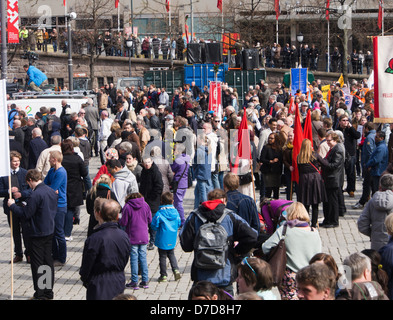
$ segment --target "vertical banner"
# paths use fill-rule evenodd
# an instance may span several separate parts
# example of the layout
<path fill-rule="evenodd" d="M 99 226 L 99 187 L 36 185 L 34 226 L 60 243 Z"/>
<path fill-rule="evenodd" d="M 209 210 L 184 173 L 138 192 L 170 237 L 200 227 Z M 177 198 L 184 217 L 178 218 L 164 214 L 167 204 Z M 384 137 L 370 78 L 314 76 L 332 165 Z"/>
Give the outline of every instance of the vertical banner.
<path fill-rule="evenodd" d="M 8 43 L 19 43 L 19 15 L 18 4 L 18 0 L 7 0 L 7 18 L 8 26 L 7 30 L 8 36 Z"/>
<path fill-rule="evenodd" d="M 294 97 L 296 95 L 296 91 L 300 89 L 302 93 L 306 94 L 308 86 L 307 87 L 308 75 L 308 69 L 306 68 L 292 68 L 291 71 L 291 93 Z"/>
<path fill-rule="evenodd" d="M 374 122 L 379 123 L 393 123 L 393 107 L 392 109 L 393 101 L 393 36 L 373 37 L 374 63 Z"/>
<path fill-rule="evenodd" d="M 213 111 L 215 116 L 216 115 L 220 115 L 221 113 L 221 102 L 222 98 L 221 91 L 221 82 L 211 81 L 213 82 L 210 82 L 209 104 L 209 111 Z"/>
<path fill-rule="evenodd" d="M 6 95 L 6 80 L 0 80 L 0 106 L 1 110 L 0 121 L 0 139 L 2 139 L 0 142 L 0 176 L 10 176 L 10 163 L 9 156 L 10 158 L 9 143 L 9 134 L 8 115 Z"/>

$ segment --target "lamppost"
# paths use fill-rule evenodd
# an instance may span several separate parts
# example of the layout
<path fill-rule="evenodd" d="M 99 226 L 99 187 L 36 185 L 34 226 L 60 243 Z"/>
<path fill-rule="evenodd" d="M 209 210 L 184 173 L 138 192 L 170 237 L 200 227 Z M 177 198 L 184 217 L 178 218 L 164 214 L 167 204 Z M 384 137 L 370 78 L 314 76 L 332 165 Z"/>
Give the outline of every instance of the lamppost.
<path fill-rule="evenodd" d="M 127 39 L 126 42 L 126 44 L 129 50 L 128 49 L 129 61 L 129 77 L 131 77 L 131 55 L 133 43 L 133 40 L 131 39 Z"/>
<path fill-rule="evenodd" d="M 72 60 L 72 38 L 71 25 L 71 21 L 76 19 L 77 15 L 75 12 L 72 12 L 66 15 L 67 21 L 67 25 L 68 45 L 68 64 L 69 84 L 69 91 L 73 91 L 73 72 L 72 65 L 73 67 Z"/>
<path fill-rule="evenodd" d="M 304 39 L 304 37 L 301 32 L 297 35 L 297 40 L 299 43 L 299 59 L 298 68 L 301 68 L 301 45 Z"/>

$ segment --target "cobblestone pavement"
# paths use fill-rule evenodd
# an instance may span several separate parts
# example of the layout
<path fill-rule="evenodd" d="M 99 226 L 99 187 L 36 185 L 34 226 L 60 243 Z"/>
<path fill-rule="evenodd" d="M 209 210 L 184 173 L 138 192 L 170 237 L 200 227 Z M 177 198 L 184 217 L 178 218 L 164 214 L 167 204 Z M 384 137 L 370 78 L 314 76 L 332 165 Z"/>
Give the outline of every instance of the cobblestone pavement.
<path fill-rule="evenodd" d="M 188 292 L 192 284 L 190 277 L 190 272 L 193 254 L 183 252 L 178 243 L 175 252 L 182 277 L 179 281 L 175 281 L 173 275 L 169 273 L 168 282 L 164 283 L 158 283 L 159 271 L 158 249 L 148 251 L 147 255 L 150 281 L 148 289 L 140 289 L 136 291 L 127 288 L 124 292 L 134 294 L 140 300 L 187 300 Z M 86 291 L 80 280 L 79 271 L 84 243 L 87 234 L 88 216 L 84 206 L 82 206 L 80 225 L 74 226 L 72 241 L 67 242 L 67 262 L 65 266 L 56 268 L 54 291 L 55 291 L 55 300 L 85 300 Z M 361 211 L 350 208 L 360 198 L 361 188 L 361 182 L 357 181 L 357 191 L 354 198 L 350 198 L 345 194 L 345 200 L 347 207 L 347 213 L 344 217 L 340 217 L 340 227 L 332 229 L 320 229 L 323 247 L 323 251 L 331 254 L 336 260 L 339 265 L 344 257 L 354 252 L 369 248 L 369 240 L 358 232 L 356 222 Z M 10 231 L 5 214 L 0 221 L 0 300 L 25 300 L 31 298 L 34 292 L 31 276 L 30 265 L 25 262 L 13 264 L 13 282 L 11 276 Z M 193 208 L 193 188 L 189 188 L 184 202 L 186 214 Z M 93 177 L 100 166 L 99 157 L 94 157 L 90 164 L 90 172 Z M 130 279 L 130 269 L 129 264 L 126 268 L 126 279 Z M 320 205 L 320 223 L 322 220 L 322 209 Z"/>

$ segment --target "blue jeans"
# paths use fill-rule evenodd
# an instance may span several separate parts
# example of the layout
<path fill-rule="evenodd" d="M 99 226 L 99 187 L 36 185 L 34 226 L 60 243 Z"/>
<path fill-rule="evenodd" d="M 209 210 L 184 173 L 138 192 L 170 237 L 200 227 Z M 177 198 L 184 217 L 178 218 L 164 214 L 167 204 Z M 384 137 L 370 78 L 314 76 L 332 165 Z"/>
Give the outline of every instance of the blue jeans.
<path fill-rule="evenodd" d="M 67 208 L 64 224 L 64 231 L 65 237 L 70 237 L 72 232 L 73 226 L 73 220 L 76 210 L 75 206 L 74 208 Z"/>
<path fill-rule="evenodd" d="M 138 277 L 139 265 L 141 268 L 142 281 L 148 282 L 148 268 L 146 255 L 147 249 L 147 245 L 145 244 L 143 245 L 131 245 L 130 257 L 131 275 L 131 281 L 137 283 L 138 281 Z"/>
<path fill-rule="evenodd" d="M 201 180 L 197 179 L 197 181 L 194 192 L 195 198 L 194 205 L 194 209 L 199 207 L 199 205 L 203 202 L 207 201 L 207 196 L 209 192 L 211 189 L 211 180 Z"/>
<path fill-rule="evenodd" d="M 57 212 L 55 218 L 55 228 L 53 240 L 52 252 L 54 260 L 58 260 L 62 263 L 66 263 L 67 252 L 67 248 L 66 244 L 64 227 L 67 211 L 67 207 L 58 207 Z"/>
<path fill-rule="evenodd" d="M 212 173 L 211 176 L 212 188 L 214 189 L 218 189 L 222 188 L 220 186 L 219 176 L 219 173 Z"/>

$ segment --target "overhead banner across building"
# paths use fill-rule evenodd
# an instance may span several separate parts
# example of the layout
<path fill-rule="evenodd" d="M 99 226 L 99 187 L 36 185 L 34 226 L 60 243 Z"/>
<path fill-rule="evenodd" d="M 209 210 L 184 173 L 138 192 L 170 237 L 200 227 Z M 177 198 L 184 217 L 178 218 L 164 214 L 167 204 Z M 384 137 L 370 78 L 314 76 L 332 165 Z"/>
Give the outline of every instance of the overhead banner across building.
<path fill-rule="evenodd" d="M 393 123 L 393 107 L 392 109 L 393 101 L 393 36 L 382 36 L 373 38 L 374 62 L 374 122 L 379 123 Z"/>
<path fill-rule="evenodd" d="M 7 0 L 7 18 L 8 26 L 7 30 L 8 36 L 8 43 L 19 43 L 19 17 L 18 0 Z"/>

